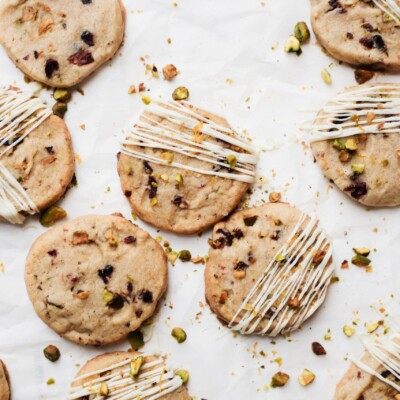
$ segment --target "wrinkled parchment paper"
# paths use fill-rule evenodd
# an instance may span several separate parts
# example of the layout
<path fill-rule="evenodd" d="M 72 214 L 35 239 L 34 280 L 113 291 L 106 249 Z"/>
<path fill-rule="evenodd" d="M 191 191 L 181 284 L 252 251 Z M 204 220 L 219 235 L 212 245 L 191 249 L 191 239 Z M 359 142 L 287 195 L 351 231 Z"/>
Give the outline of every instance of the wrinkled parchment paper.
<path fill-rule="evenodd" d="M 169 97 L 176 86 L 185 85 L 190 89 L 192 103 L 226 116 L 236 129 L 248 131 L 263 146 L 275 145 L 275 150 L 263 153 L 259 166 L 260 175 L 266 179 L 265 185 L 257 185 L 251 200 L 256 205 L 269 198 L 265 191 L 281 191 L 283 200 L 293 203 L 306 212 L 317 212 L 323 226 L 334 244 L 334 257 L 340 281 L 332 286 L 325 304 L 313 318 L 289 338 L 236 338 L 220 324 L 205 304 L 203 274 L 204 266 L 177 262 L 170 270 L 170 285 L 145 351 L 163 351 L 169 355 L 169 362 L 190 371 L 190 392 L 196 399 L 219 400 L 328 400 L 332 398 L 335 386 L 349 366 L 347 355 L 361 356 L 362 348 L 358 337 L 347 338 L 342 332 L 343 325 L 357 321 L 357 335 L 366 332 L 365 324 L 384 318 L 370 309 L 371 304 L 381 301 L 392 316 L 399 311 L 400 255 L 399 210 L 369 210 L 353 202 L 324 179 L 309 150 L 302 145 L 299 136 L 302 122 L 314 115 L 305 109 L 317 110 L 328 98 L 344 88 L 355 84 L 353 70 L 325 55 L 312 37 L 300 57 L 283 52 L 284 42 L 298 21 L 310 21 L 308 0 L 267 0 L 264 4 L 258 0 L 179 0 L 176 7 L 170 0 L 125 0 L 127 11 L 127 31 L 124 45 L 113 60 L 81 85 L 86 95 L 75 92 L 65 119 L 72 134 L 78 161 L 76 167 L 79 186 L 70 190 L 59 204 L 68 211 L 68 219 L 89 213 L 107 214 L 118 211 L 130 218 L 130 209 L 120 189 L 116 166 L 116 156 L 121 129 L 136 117 L 144 106 L 139 95 L 128 95 L 128 86 L 144 82 L 151 96 Z M 130 348 L 127 340 L 106 348 L 85 348 L 58 337 L 36 315 L 26 293 L 24 282 L 24 261 L 31 244 L 45 230 L 34 217 L 22 226 L 0 225 L 0 261 L 4 266 L 4 272 L 0 271 L 0 356 L 8 365 L 12 382 L 13 399 L 65 399 L 69 382 L 86 360 L 107 351 Z M 191 249 L 193 256 L 207 255 L 209 231 L 200 236 L 184 237 L 156 231 L 152 226 L 136 221 L 154 236 L 161 235 L 170 242 L 174 250 Z M 24 83 L 22 75 L 0 48 L 0 83 L 34 89 L 37 85 Z M 372 248 L 372 273 L 351 265 L 348 270 L 340 270 L 341 261 L 352 258 L 352 246 Z M 149 78 L 141 57 L 160 70 L 167 63 L 174 63 L 182 73 L 172 82 Z M 268 389 L 271 377 L 278 370 L 288 373 L 292 379 L 283 389 Z M 59 346 L 62 358 L 54 364 L 43 358 L 43 348 L 50 343 Z M 312 385 L 302 388 L 296 380 L 305 367 L 318 376 Z M 174 325 L 184 328 L 188 336 L 187 342 L 179 345 L 169 334 Z M 322 343 L 328 354 L 317 358 L 310 349 L 313 340 Z M 331 87 L 325 84 L 320 75 L 323 67 L 330 71 L 333 81 Z M 374 79 L 399 82 L 399 76 L 378 76 Z M 50 92 L 43 90 L 40 95 L 50 99 Z M 329 328 L 332 340 L 323 341 Z M 50 377 L 55 379 L 54 386 L 45 384 Z"/>

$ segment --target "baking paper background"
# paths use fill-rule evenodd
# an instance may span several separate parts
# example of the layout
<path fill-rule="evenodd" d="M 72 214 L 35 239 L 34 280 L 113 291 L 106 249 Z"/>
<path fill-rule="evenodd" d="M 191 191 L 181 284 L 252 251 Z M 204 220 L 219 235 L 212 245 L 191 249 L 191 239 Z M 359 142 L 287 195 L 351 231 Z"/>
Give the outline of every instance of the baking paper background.
<path fill-rule="evenodd" d="M 327 400 L 332 398 L 335 386 L 348 367 L 347 355 L 361 356 L 362 348 L 356 335 L 349 340 L 342 332 L 343 325 L 358 319 L 357 334 L 366 332 L 365 323 L 383 318 L 369 309 L 371 304 L 381 301 L 392 316 L 399 311 L 400 256 L 399 209 L 369 210 L 355 203 L 324 179 L 310 152 L 299 141 L 301 122 L 314 115 L 304 109 L 319 109 L 330 96 L 355 83 L 353 70 L 324 54 L 312 35 L 311 43 L 303 46 L 303 56 L 283 53 L 284 42 L 299 20 L 310 21 L 308 0 L 268 0 L 264 6 L 259 0 L 180 0 L 177 7 L 169 0 L 125 0 L 127 11 L 127 31 L 124 45 L 112 61 L 83 83 L 84 96 L 75 91 L 65 119 L 73 137 L 74 149 L 81 161 L 76 167 L 79 186 L 70 190 L 59 205 L 67 210 L 69 219 L 90 213 L 107 214 L 118 211 L 130 218 L 130 208 L 121 191 L 116 168 L 116 156 L 121 129 L 136 117 L 144 106 L 139 95 L 127 95 L 129 85 L 144 82 L 151 96 L 169 97 L 176 86 L 184 85 L 189 88 L 192 102 L 209 110 L 226 116 L 235 128 L 248 131 L 262 145 L 277 144 L 276 150 L 262 154 L 258 169 L 268 182 L 257 189 L 251 200 L 256 205 L 269 198 L 263 191 L 281 191 L 283 199 L 310 213 L 317 212 L 322 225 L 333 242 L 336 273 L 341 280 L 331 287 L 326 303 L 300 330 L 289 338 L 277 338 L 274 345 L 269 338 L 234 336 L 216 320 L 205 303 L 203 275 L 204 266 L 177 262 L 175 267 L 170 266 L 170 284 L 155 325 L 151 341 L 145 345 L 144 351 L 160 350 L 168 354 L 170 363 L 187 369 L 190 373 L 189 393 L 197 399 L 217 400 Z M 45 230 L 34 216 L 22 226 L 0 225 L 0 260 L 4 265 L 4 272 L 0 272 L 0 357 L 6 362 L 11 376 L 13 400 L 32 399 L 64 399 L 71 379 L 87 359 L 107 351 L 130 348 L 127 340 L 105 348 L 85 348 L 58 337 L 36 315 L 26 293 L 24 282 L 24 261 L 31 244 Z M 173 250 L 189 249 L 194 256 L 207 254 L 209 231 L 200 236 L 183 237 L 159 231 L 141 222 L 136 222 L 155 236 L 160 235 L 171 243 Z M 23 76 L 0 48 L 0 83 L 34 89 L 34 84 L 24 85 Z M 352 258 L 352 247 L 370 247 L 373 269 L 371 273 L 351 265 L 348 270 L 340 270 L 341 261 Z M 182 73 L 173 82 L 150 78 L 140 57 L 161 69 L 167 63 L 174 63 Z M 292 379 L 283 389 L 268 389 L 271 377 L 278 370 L 288 373 Z M 54 364 L 43 358 L 43 348 L 50 343 L 59 346 L 62 358 Z M 318 376 L 312 385 L 303 389 L 296 379 L 306 367 Z M 169 334 L 176 325 L 187 331 L 188 341 L 179 345 Z M 311 351 L 312 341 L 319 341 L 327 350 L 327 356 L 317 358 Z M 330 71 L 333 81 L 331 87 L 325 84 L 320 75 L 323 67 Z M 375 79 L 400 83 L 399 76 L 377 75 Z M 322 339 L 331 328 L 332 341 Z M 45 384 L 50 377 L 57 382 L 50 387 Z M 272 361 L 282 357 L 282 366 Z M 41 95 L 48 99 L 50 92 L 43 91 Z M 260 356 L 261 349 L 267 356 Z"/>

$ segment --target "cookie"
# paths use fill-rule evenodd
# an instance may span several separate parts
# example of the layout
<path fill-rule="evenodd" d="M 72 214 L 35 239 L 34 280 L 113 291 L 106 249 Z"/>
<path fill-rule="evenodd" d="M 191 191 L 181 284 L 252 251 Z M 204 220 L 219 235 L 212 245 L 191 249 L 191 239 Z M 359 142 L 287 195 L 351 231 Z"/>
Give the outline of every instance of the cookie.
<path fill-rule="evenodd" d="M 400 396 L 400 335 L 397 333 L 391 337 L 370 335 L 372 336 L 363 339 L 367 351 L 361 360 L 354 360 L 352 365 L 337 386 L 333 400 L 397 400 Z"/>
<path fill-rule="evenodd" d="M 50 108 L 38 98 L 34 97 L 31 93 L 25 92 L 13 87 L 8 88 L 0 88 L 0 220 L 6 220 L 12 223 L 23 223 L 25 214 L 34 214 L 45 209 L 60 199 L 64 194 L 74 175 L 74 155 L 69 131 L 64 121 L 53 114 Z"/>
<path fill-rule="evenodd" d="M 357 66 L 374 69 L 385 69 L 395 71 L 400 71 L 400 59 L 398 55 L 400 51 L 400 31 L 398 27 L 400 20 L 400 7 L 392 0 L 311 0 L 311 21 L 314 32 L 321 45 L 334 57 L 338 60 Z"/>
<path fill-rule="evenodd" d="M 90 400 L 95 398 L 97 393 L 102 392 L 116 400 L 120 399 L 163 400 L 191 400 L 179 371 L 174 370 L 167 366 L 163 357 L 133 352 L 113 352 L 101 355 L 87 362 L 77 374 L 70 387 L 68 400 Z"/>
<path fill-rule="evenodd" d="M 58 226 L 41 235 L 33 244 L 27 256 L 25 278 L 28 294 L 39 317 L 51 328 L 62 336 L 77 343 L 95 345 L 103 345 L 117 341 L 140 327 L 145 320 L 152 316 L 161 297 L 166 290 L 168 275 L 166 258 L 162 248 L 149 234 L 122 217 L 114 216 L 87 215 Z"/>
<path fill-rule="evenodd" d="M 53 87 L 70 87 L 76 85 L 107 61 L 112 58 L 122 43 L 125 26 L 125 10 L 121 0 L 59 0 L 55 2 L 51 0 L 3 0 L 0 6 L 0 24 L 2 28 L 0 34 L 0 41 L 14 63 L 27 75 L 32 79 Z"/>
<path fill-rule="evenodd" d="M 311 145 L 315 158 L 322 169 L 325 176 L 335 183 L 337 187 L 353 199 L 367 206 L 382 207 L 394 207 L 400 205 L 400 115 L 399 111 L 400 99 L 400 85 L 378 83 L 371 85 L 364 85 L 349 89 L 333 98 L 320 112 L 310 131 Z"/>
<path fill-rule="evenodd" d="M 243 334 L 255 334 L 273 336 L 280 334 L 286 334 L 299 328 L 321 305 L 325 299 L 334 269 L 332 263 L 332 246 L 318 225 L 316 218 L 311 218 L 293 206 L 282 203 L 270 203 L 259 207 L 248 209 L 235 213 L 226 221 L 219 223 L 214 227 L 205 274 L 205 294 L 211 309 L 230 328 Z"/>
<path fill-rule="evenodd" d="M 258 153 L 254 146 L 231 129 L 226 120 L 198 108 L 187 102 L 163 102 L 154 100 L 147 107 L 134 127 L 128 130 L 127 137 L 123 142 L 119 156 L 118 168 L 122 189 L 129 202 L 134 213 L 145 221 L 165 230 L 185 234 L 200 232 L 228 215 L 238 204 L 254 180 Z"/>
<path fill-rule="evenodd" d="M 9 377 L 7 369 L 4 363 L 0 360 L 0 400 L 10 400 L 11 398 Z"/>

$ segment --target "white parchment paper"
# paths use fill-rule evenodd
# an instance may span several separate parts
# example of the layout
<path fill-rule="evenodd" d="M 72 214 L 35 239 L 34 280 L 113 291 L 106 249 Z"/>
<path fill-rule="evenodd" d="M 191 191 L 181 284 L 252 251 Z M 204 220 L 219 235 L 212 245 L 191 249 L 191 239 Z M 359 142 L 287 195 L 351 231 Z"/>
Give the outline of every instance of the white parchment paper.
<path fill-rule="evenodd" d="M 347 354 L 361 356 L 362 348 L 356 335 L 349 340 L 342 332 L 343 325 L 357 321 L 357 334 L 366 332 L 364 324 L 384 318 L 372 312 L 369 305 L 380 301 L 391 315 L 399 312 L 400 254 L 399 209 L 368 210 L 349 199 L 324 179 L 309 150 L 297 139 L 301 122 L 313 115 L 303 109 L 318 109 L 328 98 L 344 88 L 355 84 L 353 70 L 325 55 L 312 37 L 300 57 L 283 52 L 284 43 L 297 21 L 309 21 L 309 5 L 307 0 L 238 0 L 179 0 L 176 7 L 171 0 L 125 0 L 127 11 L 127 31 L 124 45 L 113 60 L 81 85 L 86 95 L 75 92 L 66 117 L 79 161 L 76 166 L 79 186 L 71 190 L 59 204 L 68 211 L 69 220 L 84 214 L 121 212 L 129 218 L 130 209 L 120 189 L 116 166 L 116 156 L 121 128 L 138 115 L 143 106 L 140 96 L 127 94 L 130 85 L 144 82 L 151 96 L 161 95 L 168 99 L 175 87 L 183 84 L 189 88 L 191 102 L 225 116 L 236 129 L 245 129 L 262 144 L 278 143 L 276 150 L 264 153 L 259 165 L 260 175 L 266 177 L 266 184 L 257 186 L 251 202 L 257 205 L 269 198 L 265 191 L 282 191 L 283 200 L 293 203 L 306 212 L 317 212 L 323 226 L 334 244 L 334 257 L 340 281 L 331 287 L 326 303 L 313 318 L 291 337 L 279 339 L 234 337 L 218 322 L 204 301 L 203 265 L 176 263 L 170 270 L 170 284 L 150 341 L 144 351 L 161 350 L 169 355 L 169 362 L 190 370 L 190 392 L 196 399 L 219 400 L 327 400 L 332 398 L 335 386 L 348 367 Z M 130 348 L 127 341 L 105 348 L 84 348 L 60 338 L 37 317 L 28 298 L 24 283 L 24 261 L 31 244 L 45 230 L 34 217 L 23 226 L 0 225 L 0 261 L 5 267 L 0 274 L 0 356 L 7 364 L 11 375 L 13 399 L 64 399 L 71 379 L 86 360 L 106 351 Z M 159 235 L 168 240 L 175 250 L 190 249 L 194 256 L 207 254 L 209 231 L 200 236 L 184 237 L 156 231 L 152 226 L 136 221 L 154 236 Z M 25 84 L 21 73 L 0 48 L 0 83 L 34 89 L 34 84 Z M 352 247 L 371 247 L 373 272 L 352 266 L 347 270 L 340 270 L 341 261 L 352 258 Z M 174 63 L 182 73 L 171 83 L 145 75 L 145 63 L 154 64 L 160 69 L 167 63 Z M 268 388 L 272 375 L 280 369 L 292 377 L 283 389 Z M 60 347 L 62 358 L 54 364 L 43 358 L 43 348 L 50 343 Z M 312 385 L 303 389 L 296 379 L 306 367 L 318 376 Z M 184 328 L 188 336 L 187 342 L 179 345 L 169 334 L 175 325 Z M 322 342 L 328 354 L 317 358 L 311 351 L 312 341 Z M 333 81 L 331 86 L 325 85 L 320 74 L 323 67 L 330 71 Z M 375 79 L 400 82 L 399 76 L 377 75 Z M 329 342 L 323 340 L 329 328 L 332 338 Z M 54 377 L 56 384 L 49 386 L 45 383 Z M 48 99 L 50 92 L 43 91 L 41 95 Z M 273 361 L 280 357 L 282 366 Z"/>

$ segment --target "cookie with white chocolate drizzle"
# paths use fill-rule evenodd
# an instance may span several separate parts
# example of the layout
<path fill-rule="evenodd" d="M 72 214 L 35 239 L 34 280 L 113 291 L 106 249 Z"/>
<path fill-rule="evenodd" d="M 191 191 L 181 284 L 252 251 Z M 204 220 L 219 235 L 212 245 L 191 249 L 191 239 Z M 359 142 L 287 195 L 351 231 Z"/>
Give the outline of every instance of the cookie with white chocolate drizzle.
<path fill-rule="evenodd" d="M 40 99 L 27 92 L 23 92 L 17 88 L 11 87 L 7 88 L 0 88 L 0 219 L 16 224 L 24 222 L 24 214 L 34 214 L 46 208 L 60 199 L 65 192 L 74 175 L 74 155 L 70 135 L 65 123 L 62 119 L 54 115 L 49 107 Z"/>
<path fill-rule="evenodd" d="M 364 336 L 362 339 L 366 352 L 361 361 L 351 356 L 352 365 L 337 386 L 333 400 L 396 400 L 400 399 L 400 334 L 398 331 L 384 335 L 377 336 L 373 335 Z"/>
<path fill-rule="evenodd" d="M 67 400 L 84 400 L 111 398 L 117 400 L 157 400 L 191 400 L 185 385 L 188 378 L 188 372 L 184 370 L 176 370 L 168 366 L 163 356 L 130 352 L 113 352 L 98 356 L 87 362 L 81 369 L 71 384 Z"/>
<path fill-rule="evenodd" d="M 200 109 L 187 102 L 163 102 L 154 100 L 147 107 L 134 127 L 128 130 L 126 139 L 122 143 L 118 166 L 122 189 L 134 212 L 142 219 L 162 229 L 187 234 L 201 231 L 227 216 L 237 205 L 255 178 L 255 170 L 258 157 L 258 152 L 252 144 L 231 129 L 225 119 L 216 116 Z"/>
<path fill-rule="evenodd" d="M 10 384 L 9 375 L 6 367 L 4 363 L 0 360 L 0 400 L 10 400 L 11 398 Z"/>
<path fill-rule="evenodd" d="M 299 328 L 321 305 L 325 299 L 334 269 L 332 263 L 332 246 L 319 226 L 316 218 L 311 218 L 294 207 L 283 203 L 270 203 L 260 207 L 252 208 L 235 213 L 227 221 L 219 223 L 214 227 L 205 274 L 206 298 L 211 308 L 219 318 L 227 323 L 229 328 L 244 334 L 255 334 L 273 336 L 280 334 L 286 334 Z"/>
<path fill-rule="evenodd" d="M 326 177 L 334 182 L 342 191 L 355 200 L 367 206 L 384 207 L 392 207 L 400 205 L 400 84 L 377 83 L 371 85 L 367 85 L 351 88 L 333 98 L 319 113 L 313 124 L 309 129 L 311 145 L 315 158 L 322 169 Z"/>

